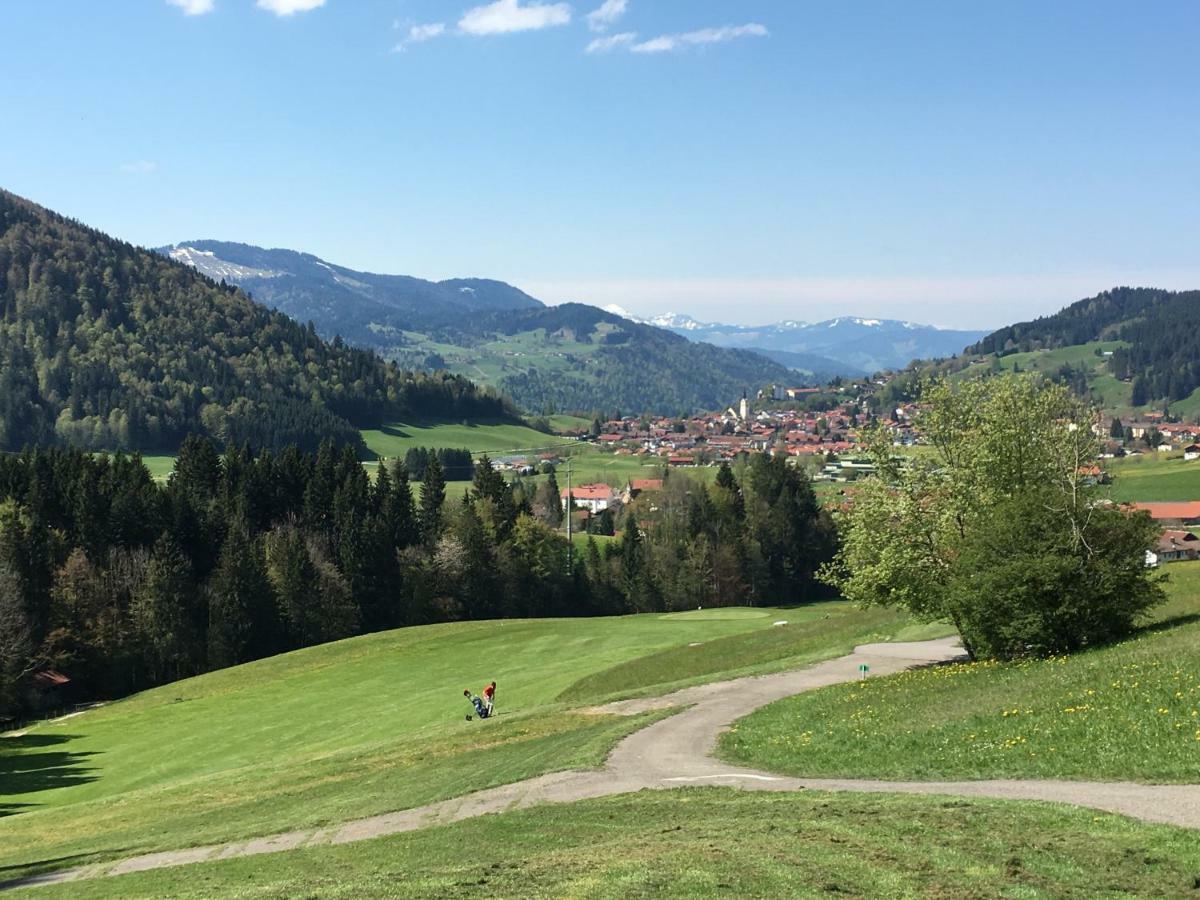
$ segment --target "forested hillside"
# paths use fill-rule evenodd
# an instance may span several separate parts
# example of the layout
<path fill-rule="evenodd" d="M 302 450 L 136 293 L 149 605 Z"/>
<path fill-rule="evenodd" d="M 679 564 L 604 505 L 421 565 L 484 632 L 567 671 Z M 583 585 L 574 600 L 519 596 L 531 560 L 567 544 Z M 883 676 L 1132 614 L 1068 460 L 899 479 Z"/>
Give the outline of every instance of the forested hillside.
<path fill-rule="evenodd" d="M 1177 292 L 1157 289 L 1121 287 L 1075 303 L 1056 314 L 1000 329 L 967 350 L 971 354 L 1001 354 L 1049 350 L 1101 340 L 1121 341 L 1125 344 L 1114 348 L 1108 360 L 1109 374 L 1121 381 L 1132 381 L 1130 404 L 1136 408 L 1155 401 L 1173 402 L 1185 399 L 1200 387 L 1200 291 Z"/>
<path fill-rule="evenodd" d="M 259 300 L 302 321 L 313 321 L 319 334 L 373 349 L 407 369 L 446 370 L 495 386 L 531 412 L 625 410 L 671 414 L 726 405 L 770 382 L 791 383 L 804 380 L 785 366 L 757 353 L 691 342 L 671 332 L 575 302 L 549 308 L 510 284 L 482 279 L 453 279 L 436 283 L 412 277 L 363 273 L 289 250 L 267 250 L 243 244 L 205 240 L 188 242 L 159 250 L 216 277 L 239 284 Z"/>
<path fill-rule="evenodd" d="M 406 373 L 366 351 L 323 340 L 313 330 L 256 304 L 235 287 L 217 283 L 190 268 L 93 230 L 0 190 L 0 451 L 32 444 L 60 443 L 95 449 L 173 450 L 188 433 L 206 433 L 222 443 L 315 448 L 323 437 L 360 446 L 358 428 L 405 416 L 500 416 L 507 411 L 499 396 L 454 376 Z"/>
<path fill-rule="evenodd" d="M 790 383 L 794 378 L 786 368 L 756 353 L 698 344 L 659 328 L 635 323 L 599 309 L 581 304 L 564 304 L 557 307 L 498 313 L 479 319 L 472 327 L 480 340 L 490 333 L 538 341 L 547 351 L 577 362 L 568 366 L 529 365 L 504 377 L 500 384 L 518 403 L 532 410 L 585 410 L 598 408 L 670 414 L 732 405 L 747 389 L 753 392 L 766 383 Z"/>

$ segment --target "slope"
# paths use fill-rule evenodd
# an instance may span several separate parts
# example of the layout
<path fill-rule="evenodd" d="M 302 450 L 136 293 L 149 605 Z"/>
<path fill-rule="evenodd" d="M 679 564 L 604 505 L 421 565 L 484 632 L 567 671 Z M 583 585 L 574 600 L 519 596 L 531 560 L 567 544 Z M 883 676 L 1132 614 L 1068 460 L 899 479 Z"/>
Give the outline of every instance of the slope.
<path fill-rule="evenodd" d="M 798 378 L 784 366 L 756 353 L 695 344 L 667 331 L 581 304 L 548 307 L 509 284 L 477 279 L 456 279 L 434 283 L 415 278 L 357 272 L 305 254 L 216 241 L 192 241 L 159 251 L 204 271 L 244 287 L 257 299 L 301 321 L 312 321 L 320 334 L 330 338 L 338 334 L 355 345 L 369 348 L 407 368 L 448 371 L 497 387 L 532 412 L 614 410 L 671 414 L 720 407 L 770 382 L 789 383 Z"/>
<path fill-rule="evenodd" d="M 1200 414 L 1200 291 L 1169 291 L 1160 289 L 1119 287 L 1073 303 L 1054 315 L 1011 325 L 992 333 L 967 350 L 975 356 L 1007 357 L 1013 354 L 1032 354 L 1031 360 L 1048 352 L 1106 342 L 1098 351 L 1104 353 L 1103 366 L 1089 365 L 1082 372 L 1062 371 L 1063 379 L 1074 379 L 1093 393 L 1106 410 L 1125 412 L 1170 404 L 1183 415 Z"/>
<path fill-rule="evenodd" d="M 519 620 L 428 626 L 381 633 L 300 651 L 168 685 L 91 712 L 0 740 L 0 766 L 7 814 L 0 819 L 0 866 L 9 876 L 91 860 L 332 823 L 422 804 L 549 771 L 598 764 L 617 737 L 644 724 L 646 720 L 597 716 L 577 708 L 599 696 L 578 686 L 586 679 L 642 657 L 636 682 L 623 683 L 627 693 L 716 679 L 724 674 L 775 670 L 844 652 L 863 640 L 894 633 L 906 625 L 901 616 L 831 602 L 788 611 L 789 629 L 773 628 L 778 610 L 723 609 L 710 612 L 595 619 Z M 464 721 L 463 687 L 477 690 L 486 680 L 497 679 L 499 716 L 485 723 Z M 690 650 L 697 659 L 681 674 L 669 650 Z"/>
<path fill-rule="evenodd" d="M 293 443 L 313 448 L 324 436 L 359 445 L 358 428 L 408 416 L 438 413 L 459 418 L 508 413 L 501 399 L 459 378 L 405 373 L 368 352 L 324 341 L 312 330 L 252 302 L 241 290 L 216 283 L 190 268 L 98 232 L 0 190 L 0 451 L 37 443 L 68 443 L 87 448 L 174 449 L 188 432 L 206 433 L 222 441 L 276 447 Z"/>

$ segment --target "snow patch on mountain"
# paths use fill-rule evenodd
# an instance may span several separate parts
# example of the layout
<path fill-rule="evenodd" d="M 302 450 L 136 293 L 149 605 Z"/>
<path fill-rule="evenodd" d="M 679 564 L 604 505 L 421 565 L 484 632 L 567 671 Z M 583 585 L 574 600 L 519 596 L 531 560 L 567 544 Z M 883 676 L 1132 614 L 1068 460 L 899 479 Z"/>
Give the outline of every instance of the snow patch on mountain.
<path fill-rule="evenodd" d="M 247 278 L 275 278 L 285 273 L 239 265 L 220 259 L 211 251 L 205 251 L 186 246 L 178 246 L 170 249 L 169 254 L 172 259 L 190 266 L 214 280 L 234 281 Z"/>

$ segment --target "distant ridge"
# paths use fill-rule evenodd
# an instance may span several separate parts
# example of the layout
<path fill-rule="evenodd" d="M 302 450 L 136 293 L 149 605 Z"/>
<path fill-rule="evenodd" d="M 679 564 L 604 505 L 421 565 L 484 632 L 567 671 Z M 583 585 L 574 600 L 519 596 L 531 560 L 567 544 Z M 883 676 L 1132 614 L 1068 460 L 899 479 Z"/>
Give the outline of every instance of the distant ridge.
<path fill-rule="evenodd" d="M 638 321 L 666 328 L 691 340 L 760 351 L 781 361 L 793 359 L 803 367 L 822 366 L 839 374 L 853 375 L 903 367 L 913 360 L 956 355 L 985 335 L 984 331 L 946 330 L 906 321 L 843 316 L 813 323 L 795 320 L 757 326 L 743 326 L 699 321 L 685 314 L 669 313 Z M 608 309 L 629 316 L 624 310 L 615 306 Z"/>
<path fill-rule="evenodd" d="M 293 250 L 271 250 L 224 241 L 192 240 L 162 248 L 158 252 L 212 275 L 237 284 L 257 299 L 302 322 L 313 322 L 319 334 L 373 349 L 405 367 L 448 370 L 495 386 L 531 411 L 623 411 L 674 414 L 726 406 L 747 390 L 755 390 L 767 384 L 805 382 L 820 378 L 814 372 L 798 373 L 758 352 L 690 342 L 670 331 L 576 302 L 549 307 L 512 285 L 485 279 L 455 279 L 433 282 L 401 275 L 379 275 L 357 271 Z"/>

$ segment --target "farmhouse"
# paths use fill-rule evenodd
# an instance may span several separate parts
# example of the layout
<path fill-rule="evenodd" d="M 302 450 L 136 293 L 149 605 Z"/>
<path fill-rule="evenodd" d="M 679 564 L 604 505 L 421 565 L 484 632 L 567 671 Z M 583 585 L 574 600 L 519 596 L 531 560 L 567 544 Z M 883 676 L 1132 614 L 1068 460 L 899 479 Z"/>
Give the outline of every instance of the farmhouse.
<path fill-rule="evenodd" d="M 564 504 L 568 503 L 569 498 L 573 498 L 575 505 L 594 513 L 608 509 L 612 503 L 615 495 L 613 488 L 607 484 L 586 484 L 573 487 L 569 492 L 566 488 L 561 491 L 561 498 Z"/>
<path fill-rule="evenodd" d="M 1184 448 L 1184 461 L 1191 461 L 1200 458 L 1200 444 L 1192 444 Z"/>
<path fill-rule="evenodd" d="M 1134 503 L 1132 508 L 1148 512 L 1153 520 L 1167 525 L 1188 526 L 1200 525 L 1200 501 L 1191 501 L 1187 502 L 1148 502 Z"/>
<path fill-rule="evenodd" d="M 1189 531 L 1179 530 L 1166 530 L 1160 537 L 1155 548 L 1154 552 L 1159 562 L 1165 562 L 1200 559 L 1200 537 Z"/>

